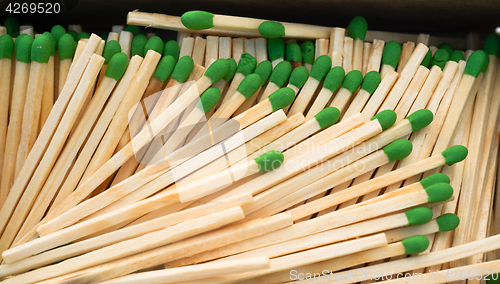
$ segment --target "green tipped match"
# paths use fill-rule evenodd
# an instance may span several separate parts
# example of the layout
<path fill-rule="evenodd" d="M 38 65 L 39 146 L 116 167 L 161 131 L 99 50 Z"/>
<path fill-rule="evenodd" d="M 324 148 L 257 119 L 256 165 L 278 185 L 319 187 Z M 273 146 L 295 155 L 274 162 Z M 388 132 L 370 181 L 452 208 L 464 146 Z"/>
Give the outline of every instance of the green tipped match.
<path fill-rule="evenodd" d="M 221 97 L 221 93 L 219 89 L 216 87 L 211 87 L 204 92 L 200 98 L 200 99 L 197 104 L 197 107 L 205 113 L 206 113 L 216 106 L 219 101 Z"/>
<path fill-rule="evenodd" d="M 467 74 L 471 76 L 476 77 L 481 73 L 483 69 L 485 64 L 490 60 L 488 60 L 488 56 L 486 54 L 483 50 L 477 50 L 471 54 L 467 61 L 466 68 L 465 66 L 464 74 Z"/>
<path fill-rule="evenodd" d="M 500 275 L 498 273 L 494 273 L 494 274 L 487 275 L 484 279 L 486 280 L 486 284 L 500 284 Z"/>
<path fill-rule="evenodd" d="M 148 54 L 146 53 L 150 50 L 153 50 L 158 53 L 161 54 L 163 53 L 163 49 L 164 45 L 163 41 L 160 37 L 156 36 L 153 36 L 147 41 L 144 47 L 144 54 Z"/>
<path fill-rule="evenodd" d="M 235 72 L 243 74 L 245 76 L 249 75 L 249 74 L 253 73 L 257 65 L 257 61 L 255 57 L 248 53 L 242 53 L 241 57 L 238 63 L 237 71 Z"/>
<path fill-rule="evenodd" d="M 457 50 L 453 51 L 450 57 L 450 60 L 458 63 L 461 60 L 465 61 L 465 57 L 463 53 L 464 52 L 458 51 L 460 50 Z"/>
<path fill-rule="evenodd" d="M 59 38 L 58 45 L 59 56 L 60 60 L 71 59 L 72 59 L 76 50 L 76 43 L 72 36 L 68 34 L 65 34 Z"/>
<path fill-rule="evenodd" d="M 453 194 L 453 189 L 450 184 L 444 183 L 438 183 L 424 189 L 427 193 L 428 197 L 428 202 L 431 203 L 442 202 L 448 200 Z"/>
<path fill-rule="evenodd" d="M 397 114 L 394 111 L 390 110 L 383 110 L 370 119 L 373 120 L 377 119 L 381 126 L 383 130 L 387 129 L 388 128 L 394 124 L 397 118 Z"/>
<path fill-rule="evenodd" d="M 163 57 L 158 64 L 154 74 L 153 76 L 163 82 L 165 82 L 172 73 L 174 68 L 176 64 L 176 61 L 172 56 L 168 55 L 164 57 Z"/>
<path fill-rule="evenodd" d="M 66 34 L 66 32 L 65 28 L 59 25 L 56 25 L 52 27 L 51 32 L 52 35 L 56 41 L 57 45 L 62 36 Z"/>
<path fill-rule="evenodd" d="M 389 41 L 389 42 L 385 44 L 382 57 L 382 64 L 391 66 L 395 69 L 399 61 L 401 55 L 401 51 L 402 47 L 401 46 L 398 42 L 394 41 Z"/>
<path fill-rule="evenodd" d="M 214 14 L 208 12 L 195 10 L 196 11 L 191 11 L 184 13 L 181 17 L 181 21 L 184 26 L 189 29 L 194 30 L 202 30 L 211 28 L 214 26 L 213 21 Z"/>
<path fill-rule="evenodd" d="M 386 146 L 382 149 L 383 151 L 387 156 L 390 162 L 400 160 L 405 158 L 412 152 L 412 148 L 413 146 L 411 142 L 407 140 L 403 139 L 401 139 L 393 142 Z"/>
<path fill-rule="evenodd" d="M 73 30 L 69 30 L 67 33 L 71 35 L 74 39 L 76 41 L 78 41 L 78 34 L 77 32 Z"/>
<path fill-rule="evenodd" d="M 433 57 L 432 62 L 432 66 L 436 65 L 437 66 L 441 68 L 441 70 L 443 69 L 447 61 L 449 60 L 450 56 L 450 55 L 447 50 L 443 49 L 438 49 L 440 50 L 436 51 Z"/>
<path fill-rule="evenodd" d="M 280 88 L 284 86 L 284 85 L 291 75 L 292 69 L 291 63 L 287 61 L 282 61 L 276 65 L 272 73 L 271 74 L 269 81 L 274 83 L 275 84 Z"/>
<path fill-rule="evenodd" d="M 311 64 L 315 63 L 314 62 L 315 52 L 315 47 L 313 42 L 311 41 L 305 41 L 301 46 L 302 59 L 304 63 Z"/>
<path fill-rule="evenodd" d="M 141 33 L 141 28 L 135 25 L 127 25 L 124 29 L 124 31 L 126 31 L 130 32 L 135 36 Z"/>
<path fill-rule="evenodd" d="M 499 35 L 495 33 L 491 33 L 486 37 L 484 45 L 484 49 L 486 53 L 496 56 L 498 58 L 500 55 L 500 37 Z"/>
<path fill-rule="evenodd" d="M 283 163 L 284 159 L 284 155 L 279 151 L 274 150 L 263 154 L 260 156 L 254 159 L 258 166 L 260 171 L 262 172 L 272 170 L 279 167 Z"/>
<path fill-rule="evenodd" d="M 259 85 L 263 86 L 268 80 L 272 72 L 272 64 L 270 61 L 266 60 L 258 64 L 254 71 L 254 73 L 259 75 L 261 78 L 261 84 Z"/>
<path fill-rule="evenodd" d="M 369 71 L 365 76 L 361 85 L 361 89 L 367 91 L 370 95 L 374 93 L 374 92 L 378 87 L 381 81 L 381 76 L 379 72 L 375 71 Z"/>
<path fill-rule="evenodd" d="M 136 36 L 135 36 L 132 42 L 131 51 L 131 56 L 140 55 L 138 56 L 144 57 L 145 55 L 144 48 L 148 40 L 145 34 L 140 34 Z"/>
<path fill-rule="evenodd" d="M 32 36 L 26 34 L 22 34 L 17 37 L 14 45 L 15 53 L 16 60 L 22 62 L 26 63 L 30 63 L 31 61 L 31 50 L 34 39 Z"/>
<path fill-rule="evenodd" d="M 225 77 L 223 79 L 227 82 L 228 82 L 233 78 L 235 74 L 237 69 L 237 65 L 235 60 L 232 58 L 227 58 L 226 61 L 228 62 L 229 66 L 229 70 Z"/>
<path fill-rule="evenodd" d="M 319 113 L 315 115 L 315 118 L 319 125 L 321 129 L 324 129 L 334 124 L 339 120 L 340 116 L 340 112 L 337 108 L 333 107 L 327 107 L 319 112 Z"/>
<path fill-rule="evenodd" d="M 56 41 L 55 39 L 50 32 L 44 32 L 43 35 L 48 36 L 46 37 L 50 40 L 51 46 L 50 55 L 53 56 L 55 55 L 56 47 Z"/>
<path fill-rule="evenodd" d="M 4 24 L 5 27 L 7 31 L 7 34 L 14 38 L 18 37 L 20 33 L 20 26 L 18 20 L 14 17 L 9 17 L 5 19 Z"/>
<path fill-rule="evenodd" d="M 426 55 L 423 60 L 422 59 L 421 65 L 427 68 L 431 68 L 430 67 L 432 60 L 432 52 L 429 48 L 428 51 Z"/>
<path fill-rule="evenodd" d="M 205 72 L 204 76 L 205 76 L 211 79 L 212 84 L 225 77 L 229 71 L 229 64 L 227 60 L 225 59 L 218 59 L 209 66 Z"/>
<path fill-rule="evenodd" d="M 330 69 L 324 80 L 323 87 L 328 89 L 332 92 L 335 92 L 340 86 L 344 80 L 345 76 L 345 72 L 343 68 L 339 66 L 337 66 Z"/>
<path fill-rule="evenodd" d="M 296 42 L 291 42 L 286 45 L 285 55 L 286 53 L 286 59 L 287 61 L 296 62 L 302 62 L 302 55 L 300 47 Z"/>
<path fill-rule="evenodd" d="M 453 146 L 448 148 L 441 153 L 445 159 L 445 163 L 450 166 L 458 162 L 460 162 L 466 158 L 468 153 L 468 149 L 464 146 L 460 145 L 455 145 Z"/>
<path fill-rule="evenodd" d="M 433 174 L 421 180 L 420 183 L 421 184 L 423 188 L 427 188 L 435 184 L 440 183 L 450 183 L 450 179 L 447 175 L 440 173 L 435 173 L 437 174 Z"/>
<path fill-rule="evenodd" d="M 260 88 L 261 84 L 261 77 L 257 74 L 253 73 L 245 77 L 240 84 L 237 89 L 237 91 L 243 95 L 248 99 L 251 96 Z"/>
<path fill-rule="evenodd" d="M 361 16 L 355 16 L 357 17 L 353 18 L 347 28 L 348 32 L 350 36 L 351 37 L 356 40 L 357 39 L 364 40 L 367 32 L 368 26 L 367 22 L 365 18 Z"/>
<path fill-rule="evenodd" d="M 279 89 L 271 94 L 268 98 L 268 99 L 271 103 L 273 111 L 273 112 L 283 108 L 289 105 L 294 101 L 295 97 L 295 93 L 293 89 L 288 87 L 284 87 Z"/>
<path fill-rule="evenodd" d="M 342 84 L 342 87 L 348 90 L 352 94 L 358 89 L 361 84 L 363 80 L 363 76 L 361 72 L 358 70 L 352 70 L 346 75 L 344 80 Z"/>
<path fill-rule="evenodd" d="M 52 47 L 51 41 L 48 36 L 43 35 L 41 35 L 34 39 L 31 50 L 31 60 L 40 63 L 47 63 L 49 60 Z"/>
<path fill-rule="evenodd" d="M 8 34 L 3 34 L 5 35 L 0 36 L 0 59 L 5 59 L 3 58 L 12 59 L 14 48 L 14 41 L 12 37 Z"/>
<path fill-rule="evenodd" d="M 266 38 L 276 38 L 285 36 L 285 27 L 280 23 L 273 21 L 265 21 L 259 25 L 258 30 L 260 35 Z"/>
<path fill-rule="evenodd" d="M 411 226 L 424 224 L 428 222 L 432 219 L 433 215 L 433 211 L 429 208 L 424 206 L 419 206 L 421 207 L 416 207 L 409 210 L 405 212 L 405 216 L 406 215 L 408 220 L 408 224 Z"/>
<path fill-rule="evenodd" d="M 175 66 L 171 76 L 175 80 L 180 83 L 184 83 L 187 79 L 191 73 L 194 67 L 194 63 L 193 59 L 189 56 L 186 55 L 179 59 L 176 65 Z"/>
<path fill-rule="evenodd" d="M 439 227 L 439 231 L 441 231 L 441 232 L 454 230 L 459 225 L 460 221 L 459 217 L 457 215 L 450 213 L 446 213 L 436 218 Z"/>
<path fill-rule="evenodd" d="M 123 75 L 125 72 L 128 66 L 129 61 L 127 56 L 125 53 L 121 52 L 113 55 L 109 61 L 108 65 L 106 69 L 105 76 L 111 78 L 115 79 L 116 81 L 120 80 Z"/>
<path fill-rule="evenodd" d="M 449 43 L 445 42 L 441 43 L 438 47 L 438 49 L 445 49 L 451 57 L 451 53 L 453 52 L 453 49 Z"/>
<path fill-rule="evenodd" d="M 78 34 L 77 39 L 78 41 L 82 39 L 89 39 L 90 37 L 90 35 L 86 32 L 82 32 Z"/>
<path fill-rule="evenodd" d="M 290 76 L 289 83 L 290 84 L 298 88 L 299 90 L 304 85 L 308 78 L 309 74 L 307 68 L 303 66 L 299 66 L 293 70 Z"/>
<path fill-rule="evenodd" d="M 332 64 L 331 58 L 327 55 L 322 55 L 317 58 L 316 59 L 311 69 L 310 77 L 314 78 L 318 81 L 322 81 L 323 79 L 331 68 L 331 64 Z"/>
<path fill-rule="evenodd" d="M 113 56 L 114 55 L 120 52 L 121 52 L 121 47 L 117 40 L 113 40 L 106 43 L 103 52 L 103 56 L 105 59 L 105 60 L 104 64 L 108 64 L 109 61 Z"/>
<path fill-rule="evenodd" d="M 170 40 L 166 42 L 163 50 L 163 56 L 167 56 L 168 55 L 172 56 L 176 61 L 179 59 L 180 51 L 177 41 L 173 40 Z"/>
<path fill-rule="evenodd" d="M 285 53 L 285 43 L 284 39 L 280 37 L 280 38 L 269 39 L 268 42 L 268 48 L 269 60 L 272 62 L 278 59 L 284 59 Z"/>
<path fill-rule="evenodd" d="M 405 239 L 401 241 L 405 249 L 405 254 L 418 254 L 425 251 L 428 248 L 429 244 L 429 239 L 426 237 L 421 235 L 417 235 Z"/>
<path fill-rule="evenodd" d="M 434 117 L 432 112 L 430 110 L 426 109 L 421 109 L 416 111 L 407 117 L 405 118 L 411 123 L 412 127 L 412 131 L 416 131 L 421 129 L 427 126 L 432 122 Z"/>

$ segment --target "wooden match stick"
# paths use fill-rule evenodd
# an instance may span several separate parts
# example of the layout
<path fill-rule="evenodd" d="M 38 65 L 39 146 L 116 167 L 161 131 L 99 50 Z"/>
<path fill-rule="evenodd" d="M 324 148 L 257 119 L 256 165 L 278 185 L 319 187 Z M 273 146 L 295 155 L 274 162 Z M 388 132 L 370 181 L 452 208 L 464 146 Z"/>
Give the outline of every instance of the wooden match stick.
<path fill-rule="evenodd" d="M 263 90 L 262 89 L 268 81 L 269 78 L 273 70 L 272 69 L 272 64 L 270 61 L 266 60 L 259 63 L 254 71 L 254 73 L 258 74 L 261 78 L 261 83 L 259 88 L 254 94 L 244 101 L 242 105 L 235 111 L 234 116 L 236 116 L 244 112 L 252 107 L 260 94 L 261 94 Z"/>
<path fill-rule="evenodd" d="M 353 18 L 349 24 L 347 29 L 350 37 L 354 39 L 353 55 L 352 59 L 352 70 L 357 70 L 362 72 L 363 52 L 363 42 L 365 38 L 368 27 L 367 22 L 365 18 L 361 16 L 358 16 Z M 350 72 L 349 70 L 345 72 Z"/>
<path fill-rule="evenodd" d="M 373 94 L 366 103 L 362 109 L 363 116 L 367 118 L 372 117 L 375 115 L 386 98 L 387 95 L 391 90 L 399 76 L 399 74 L 394 71 L 391 71 L 384 77 L 379 85 Z"/>
<path fill-rule="evenodd" d="M 319 56 L 324 55 L 328 55 L 329 47 L 329 39 L 323 38 L 318 38 L 320 39 L 316 39 L 315 46 L 315 57 L 313 58 L 317 59 Z"/>
<path fill-rule="evenodd" d="M 381 78 L 380 74 L 376 71 L 369 71 L 365 76 L 361 85 L 361 89 L 357 93 L 348 107 L 343 116 L 344 118 L 348 118 L 357 113 L 361 112 L 372 95 L 377 90 L 382 90 L 385 84 L 379 88 L 381 82 Z M 388 76 L 386 82 L 392 77 Z"/>
<path fill-rule="evenodd" d="M 239 86 L 242 82 L 245 77 L 253 73 L 257 65 L 256 58 L 251 55 L 247 53 L 243 53 L 240 60 L 238 62 L 238 67 L 232 81 L 222 102 L 223 104 L 234 96 Z"/>
<path fill-rule="evenodd" d="M 402 47 L 401 46 L 398 42 L 394 41 L 389 41 L 384 47 L 382 57 L 382 66 L 380 71 L 382 79 L 391 71 L 395 71 L 401 55 L 401 51 Z"/>
<path fill-rule="evenodd" d="M 43 91 L 42 95 L 40 115 L 38 128 L 38 132 L 40 132 L 51 110 L 54 103 L 54 94 L 55 92 L 54 87 L 55 65 L 55 59 L 56 43 L 55 39 L 50 32 L 46 32 L 42 33 L 50 40 L 51 47 L 50 52 L 50 56 L 46 67 L 46 71 L 43 87 Z"/>
<path fill-rule="evenodd" d="M 415 42 L 411 41 L 408 41 L 402 45 L 401 56 L 400 56 L 396 71 L 399 73 L 401 73 L 404 68 L 405 67 L 415 48 Z"/>
<path fill-rule="evenodd" d="M 362 73 L 358 70 L 354 70 L 348 73 L 347 73 L 341 88 L 337 93 L 331 102 L 330 107 L 335 107 L 339 109 L 342 115 L 346 110 L 351 99 L 354 94 L 358 89 L 363 81 L 363 77 Z"/>
<path fill-rule="evenodd" d="M 119 43 L 121 47 L 121 52 L 125 53 L 129 59 L 131 56 L 131 51 L 132 43 L 134 35 L 130 32 L 126 31 L 121 31 L 120 34 L 119 39 Z"/>
<path fill-rule="evenodd" d="M 249 54 L 255 57 L 256 57 L 255 40 L 254 38 L 249 38 L 251 39 L 244 39 L 244 52 Z"/>
<path fill-rule="evenodd" d="M 275 66 L 270 76 L 269 81 L 263 93 L 258 102 L 265 100 L 270 95 L 276 91 L 284 86 L 290 76 L 292 69 L 290 62 L 286 61 L 282 61 Z"/>
<path fill-rule="evenodd" d="M 314 101 L 307 114 L 306 119 L 308 121 L 310 120 L 323 109 L 324 109 L 328 102 L 331 98 L 334 93 L 340 86 L 345 79 L 345 73 L 343 67 L 337 66 L 329 70 L 324 80 L 322 89 L 321 90 Z M 337 106 L 333 105 L 333 106 L 338 108 Z"/>
<path fill-rule="evenodd" d="M 373 42 L 370 53 L 367 67 L 366 72 L 367 73 L 371 71 L 375 71 L 380 72 L 380 69 L 385 43 L 383 40 L 379 40 L 375 39 Z"/>
<path fill-rule="evenodd" d="M 341 28 L 334 28 L 331 30 L 330 41 L 330 49 L 329 47 L 330 52 L 329 54 L 332 60 L 332 67 L 341 66 L 342 66 L 342 59 L 344 50 L 343 45 L 344 45 L 344 41 L 345 29 Z"/>
<path fill-rule="evenodd" d="M 75 53 L 76 47 L 75 41 L 72 36 L 68 34 L 63 34 L 65 35 L 61 36 L 58 42 L 59 62 L 59 69 L 58 86 L 55 99 L 56 99 L 62 91 L 68 75 L 71 64 L 72 66 L 73 57 Z"/>
<path fill-rule="evenodd" d="M 2 26 L 0 26 L 0 36 L 6 34 L 7 32 L 7 31 L 6 27 Z"/>
<path fill-rule="evenodd" d="M 343 55 L 342 66 L 347 73 L 353 70 L 352 61 L 353 63 L 353 45 L 354 43 L 353 38 L 346 36 L 345 35 L 344 40 L 343 49 L 344 47 Z"/>
<path fill-rule="evenodd" d="M 363 45 L 363 53 L 362 64 L 362 68 L 361 73 L 362 71 L 363 77 L 367 72 L 368 64 L 370 59 L 370 55 L 372 46 L 372 43 L 366 42 Z"/>
<path fill-rule="evenodd" d="M 232 58 L 237 62 L 241 61 L 241 57 L 244 52 L 244 39 L 242 38 L 233 38 L 232 41 Z"/>

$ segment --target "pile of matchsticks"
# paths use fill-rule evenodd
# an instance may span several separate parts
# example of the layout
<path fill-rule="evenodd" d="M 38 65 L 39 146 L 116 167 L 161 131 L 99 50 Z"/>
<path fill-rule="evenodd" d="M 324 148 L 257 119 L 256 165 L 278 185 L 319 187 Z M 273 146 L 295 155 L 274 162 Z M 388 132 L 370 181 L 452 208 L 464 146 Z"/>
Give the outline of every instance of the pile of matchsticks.
<path fill-rule="evenodd" d="M 499 144 L 500 72 L 497 68 L 500 51 L 500 35 L 488 34 L 481 50 L 465 50 L 465 40 L 369 31 L 365 18 L 356 16 L 346 29 L 277 22 L 190 11 L 180 17 L 130 11 L 126 27 L 117 26 L 104 38 L 81 31 L 80 26 L 54 26 L 50 32 L 34 35 L 32 27 L 20 27 L 10 17 L 0 29 L 0 250 L 1 254 L 0 279 L 5 283 L 371 283 L 456 283 L 500 283 L 500 194 L 495 191 Z M 166 41 L 151 33 L 144 34 L 140 26 L 178 31 L 178 39 Z"/>

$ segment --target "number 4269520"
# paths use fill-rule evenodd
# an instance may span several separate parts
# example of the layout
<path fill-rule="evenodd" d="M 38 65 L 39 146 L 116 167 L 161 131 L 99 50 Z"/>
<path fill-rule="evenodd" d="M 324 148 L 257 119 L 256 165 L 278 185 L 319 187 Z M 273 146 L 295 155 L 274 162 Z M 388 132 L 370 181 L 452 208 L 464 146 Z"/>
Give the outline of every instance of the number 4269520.
<path fill-rule="evenodd" d="M 9 3 L 7 6 L 5 11 L 12 14 L 29 14 L 27 13 L 34 14 L 56 14 L 60 13 L 61 9 L 60 3 Z"/>

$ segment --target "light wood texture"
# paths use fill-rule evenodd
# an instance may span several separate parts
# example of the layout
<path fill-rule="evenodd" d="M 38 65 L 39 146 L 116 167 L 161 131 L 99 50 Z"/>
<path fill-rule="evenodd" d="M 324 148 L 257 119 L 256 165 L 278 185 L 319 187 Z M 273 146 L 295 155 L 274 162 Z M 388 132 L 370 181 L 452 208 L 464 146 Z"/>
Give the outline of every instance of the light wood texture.
<path fill-rule="evenodd" d="M 351 37 L 345 36 L 344 38 L 344 42 L 343 49 L 344 47 L 343 56 L 342 66 L 344 69 L 346 74 L 353 70 L 353 53 L 354 41 Z"/>
<path fill-rule="evenodd" d="M 386 43 L 382 40 L 378 40 L 376 38 L 373 42 L 370 53 L 367 67 L 366 72 L 367 73 L 371 71 L 375 71 L 380 72 L 380 69 L 383 51 L 385 44 Z"/>
<path fill-rule="evenodd" d="M 3 171 L 4 157 L 9 155 L 9 153 L 5 152 L 7 141 L 7 131 L 9 118 L 10 106 L 10 97 L 12 65 L 12 60 L 8 58 L 4 58 L 0 60 L 0 128 L 0 178 Z M 4 202 L 7 197 L 9 189 L 7 187 L 3 189 L 0 186 L 0 206 L 1 208 Z M 8 162 L 5 162 L 6 166 L 8 166 Z"/>

